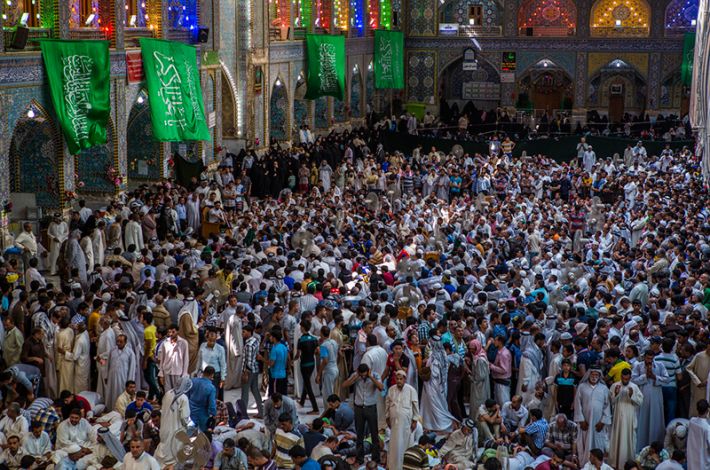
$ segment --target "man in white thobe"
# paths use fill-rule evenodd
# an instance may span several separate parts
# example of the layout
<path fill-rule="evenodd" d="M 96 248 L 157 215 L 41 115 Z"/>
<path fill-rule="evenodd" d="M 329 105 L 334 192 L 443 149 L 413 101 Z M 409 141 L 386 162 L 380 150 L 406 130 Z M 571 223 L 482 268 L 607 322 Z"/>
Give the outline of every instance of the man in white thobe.
<path fill-rule="evenodd" d="M 634 366 L 632 372 L 632 381 L 639 386 L 643 395 L 643 401 L 638 414 L 638 435 L 636 451 L 640 452 L 643 448 L 654 442 L 663 442 L 665 435 L 665 428 L 662 387 L 670 381 L 665 367 L 662 363 L 654 361 L 654 354 L 652 350 L 647 350 L 642 361 L 637 362 Z"/>
<path fill-rule="evenodd" d="M 243 362 L 243 351 L 242 320 L 241 316 L 237 311 L 238 298 L 234 295 L 230 295 L 228 299 L 228 304 L 223 313 L 223 323 L 225 327 L 224 339 L 225 339 L 227 358 L 227 368 L 224 386 L 225 390 L 236 388 L 241 385 L 241 377 Z"/>
<path fill-rule="evenodd" d="M 74 383 L 73 392 L 78 393 L 85 391 L 90 390 L 90 373 L 91 363 L 89 334 L 86 330 L 86 324 L 82 322 L 76 326 L 76 334 L 72 354 L 74 362 Z"/>
<path fill-rule="evenodd" d="M 105 398 L 106 396 L 106 385 L 108 378 L 108 363 L 109 355 L 116 343 L 116 337 L 115 330 L 109 326 L 111 321 L 107 316 L 102 316 L 99 322 L 100 326 L 103 330 L 99 337 L 97 348 L 97 368 L 98 372 L 97 391 L 98 394 Z"/>
<path fill-rule="evenodd" d="M 626 462 L 634 459 L 636 453 L 637 427 L 637 412 L 644 398 L 638 386 L 631 381 L 631 369 L 624 369 L 621 373 L 621 380 L 611 385 L 611 400 L 614 410 L 611 431 L 609 458 L 609 463 L 615 468 L 623 468 Z"/>
<path fill-rule="evenodd" d="M 396 385 L 388 390 L 386 401 L 386 422 L 390 429 L 390 437 L 387 456 L 387 468 L 398 468 L 403 460 L 404 453 L 410 445 L 411 434 L 420 418 L 417 390 L 410 385 L 406 383 L 407 375 L 405 371 L 399 369 L 396 373 Z"/>
<path fill-rule="evenodd" d="M 125 455 L 123 462 L 123 470 L 160 470 L 160 466 L 155 458 L 146 452 L 144 450 L 143 441 L 137 437 L 130 440 L 130 452 Z"/>
<path fill-rule="evenodd" d="M 688 470 L 703 470 L 710 469 L 710 418 L 708 412 L 710 408 L 707 400 L 702 399 L 697 402 L 696 408 L 697 412 L 697 416 L 690 419 L 688 429 L 688 441 L 687 448 L 693 450 L 687 453 L 687 466 Z"/>
<path fill-rule="evenodd" d="M 69 228 L 67 223 L 62 218 L 60 213 L 55 213 L 53 219 L 48 228 L 48 235 L 50 243 L 49 260 L 49 269 L 51 275 L 57 275 L 57 261 L 59 256 L 62 243 L 67 240 L 69 233 Z"/>
<path fill-rule="evenodd" d="M 130 349 L 126 347 L 127 341 L 126 335 L 121 334 L 116 339 L 116 347 L 110 352 L 107 367 L 109 374 L 107 379 L 105 403 L 108 409 L 113 409 L 117 398 L 124 391 L 127 380 L 133 380 L 135 376 L 136 364 L 136 360 L 134 352 Z"/>
<path fill-rule="evenodd" d="M 475 423 L 471 418 L 465 419 L 461 428 L 451 433 L 439 452 L 439 456 L 446 458 L 447 463 L 453 464 L 462 469 L 475 468 L 475 462 L 477 458 L 477 449 L 478 435 Z"/>
<path fill-rule="evenodd" d="M 192 386 L 192 380 L 188 377 L 182 377 L 178 386 L 174 389 L 168 391 L 163 397 L 161 411 L 160 442 L 154 455 L 163 467 L 175 464 L 177 459 L 173 453 L 171 440 L 180 429 L 186 430 L 190 420 L 190 406 L 187 394 L 190 390 Z"/>
<path fill-rule="evenodd" d="M 44 430 L 43 424 L 39 422 L 34 422 L 32 426 L 31 432 L 26 433 L 23 439 L 22 448 L 26 455 L 29 455 L 40 460 L 52 458 L 52 445 L 50 437 Z"/>
<path fill-rule="evenodd" d="M 574 403 L 574 420 L 579 426 L 577 441 L 578 456 L 580 465 L 585 465 L 589 460 L 589 452 L 593 449 L 600 449 L 605 452 L 608 446 L 608 427 L 611 423 L 611 414 L 609 394 L 609 390 L 605 384 L 600 381 L 601 373 L 600 369 L 590 369 L 585 375 L 578 387 Z"/>
<path fill-rule="evenodd" d="M 131 245 L 135 246 L 137 252 L 143 249 L 144 245 L 143 234 L 141 225 L 138 221 L 138 215 L 134 214 L 131 218 L 131 220 L 126 224 L 124 238 L 125 236 L 125 244 L 126 250 Z"/>
<path fill-rule="evenodd" d="M 84 455 L 77 463 L 77 468 L 86 468 L 89 462 L 92 458 L 92 453 L 94 444 L 92 440 L 92 427 L 86 419 L 82 418 L 79 412 L 76 410 L 70 414 L 69 418 L 61 422 L 57 428 L 56 436 L 56 450 L 62 450 L 66 452 L 73 446 L 79 446 Z"/>

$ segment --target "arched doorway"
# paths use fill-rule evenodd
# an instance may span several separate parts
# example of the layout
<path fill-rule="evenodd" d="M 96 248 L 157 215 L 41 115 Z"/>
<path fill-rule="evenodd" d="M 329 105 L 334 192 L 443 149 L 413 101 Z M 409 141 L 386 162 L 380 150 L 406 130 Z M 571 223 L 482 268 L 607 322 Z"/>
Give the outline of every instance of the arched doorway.
<path fill-rule="evenodd" d="M 457 110 L 466 113 L 476 119 L 472 114 L 474 110 L 483 111 L 495 110 L 500 104 L 500 80 L 498 71 L 489 63 L 482 59 L 478 59 L 475 66 L 475 70 L 464 70 L 463 56 L 444 67 L 439 77 L 440 91 L 440 97 L 446 104 L 441 108 L 445 111 L 447 108 Z M 448 119 L 449 112 L 444 112 L 444 117 Z"/>
<path fill-rule="evenodd" d="M 621 59 L 614 59 L 591 75 L 588 104 L 590 108 L 595 107 L 601 112 L 606 112 L 610 124 L 619 124 L 624 118 L 626 114 L 637 114 L 646 109 L 647 88 L 645 78 L 632 66 Z"/>
<path fill-rule="evenodd" d="M 78 188 L 78 193 L 89 194 L 111 194 L 115 192 L 116 188 L 115 179 L 118 175 L 115 159 L 115 152 L 117 144 L 115 131 L 111 118 L 109 117 L 106 134 L 107 138 L 106 143 L 102 145 L 98 145 L 87 149 L 82 149 L 80 153 L 75 156 L 75 166 L 79 181 L 83 183 L 83 187 Z"/>
<path fill-rule="evenodd" d="M 129 115 L 127 130 L 127 149 L 128 175 L 129 179 L 146 180 L 159 180 L 162 173 L 162 144 L 154 139 L 148 96 L 146 90 L 141 90 L 138 95 Z"/>
<path fill-rule="evenodd" d="M 287 114 L 288 110 L 288 96 L 285 84 L 280 77 L 275 80 L 272 90 L 269 110 L 270 116 L 270 133 L 269 131 L 270 142 L 282 141 L 287 139 L 288 134 L 287 129 L 288 118 Z"/>
<path fill-rule="evenodd" d="M 361 118 L 362 116 L 361 106 L 362 86 L 362 82 L 359 68 L 357 63 L 353 68 L 351 79 L 350 104 L 351 114 L 352 118 Z"/>
<path fill-rule="evenodd" d="M 298 134 L 301 127 L 305 124 L 309 124 L 308 119 L 308 102 L 304 98 L 307 88 L 304 72 L 302 70 L 298 76 L 294 92 L 293 115 L 294 124 L 293 126 L 293 140 L 298 142 L 299 136 Z"/>
<path fill-rule="evenodd" d="M 10 144 L 9 154 L 10 168 L 10 193 L 35 193 L 37 206 L 46 209 L 60 207 L 60 184 L 59 177 L 60 155 L 62 147 L 60 136 L 57 128 L 47 112 L 43 107 L 33 100 L 15 125 Z"/>
<path fill-rule="evenodd" d="M 237 89 L 231 74 L 223 63 L 219 63 L 222 76 L 221 84 L 222 90 L 222 139 L 236 139 L 238 135 L 237 104 Z"/>
<path fill-rule="evenodd" d="M 329 127 L 328 104 L 328 97 L 323 96 L 315 99 L 315 129 L 326 129 Z"/>
<path fill-rule="evenodd" d="M 537 114 L 546 114 L 551 117 L 555 114 L 556 110 L 571 109 L 573 101 L 574 84 L 569 74 L 562 68 L 549 59 L 543 59 L 525 71 L 518 81 L 518 105 L 522 108 L 533 108 Z"/>

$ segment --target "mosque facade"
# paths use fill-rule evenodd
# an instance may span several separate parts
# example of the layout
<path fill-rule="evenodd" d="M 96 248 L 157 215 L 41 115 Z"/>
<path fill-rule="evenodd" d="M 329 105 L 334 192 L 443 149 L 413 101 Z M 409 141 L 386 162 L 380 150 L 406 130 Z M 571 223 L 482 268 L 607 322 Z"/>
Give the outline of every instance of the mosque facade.
<path fill-rule="evenodd" d="M 554 114 L 562 111 L 583 122 L 589 109 L 614 118 L 627 113 L 684 115 L 688 109 L 689 86 L 681 78 L 685 36 L 696 28 L 698 0 L 529 0 L 519 1 L 473 0 L 59 0 L 3 0 L 0 9 L 0 156 L 0 201 L 5 205 L 14 193 L 34 193 L 37 206 L 46 211 L 60 208 L 79 196 L 111 196 L 128 183 L 155 180 L 170 172 L 176 153 L 189 161 L 214 162 L 222 149 L 235 151 L 246 146 L 262 148 L 275 141 L 297 140 L 298 130 L 304 123 L 319 133 L 363 123 L 368 109 L 383 114 L 413 103 L 437 113 L 441 101 L 462 106 L 471 100 L 479 109 L 514 108 Z M 109 39 L 111 64 L 111 110 L 106 144 L 71 155 L 65 145 L 52 107 L 38 39 Z M 205 111 L 212 141 L 161 143 L 153 140 L 148 95 L 142 79 L 139 40 L 143 36 L 188 42 L 196 46 Z M 345 34 L 347 59 L 345 100 L 324 97 L 313 101 L 305 100 L 305 33 Z M 373 36 L 375 29 L 396 29 L 405 32 L 405 89 L 395 91 L 374 89 Z M 16 25 L 24 19 L 30 30 L 25 44 L 16 37 Z"/>

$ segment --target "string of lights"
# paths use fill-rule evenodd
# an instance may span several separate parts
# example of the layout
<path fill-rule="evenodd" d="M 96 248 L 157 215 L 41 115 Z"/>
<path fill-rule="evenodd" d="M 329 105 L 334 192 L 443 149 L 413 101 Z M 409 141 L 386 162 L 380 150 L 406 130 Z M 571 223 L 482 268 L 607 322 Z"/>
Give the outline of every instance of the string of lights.
<path fill-rule="evenodd" d="M 382 29 L 391 30 L 392 7 L 391 0 L 380 0 L 380 26 Z"/>

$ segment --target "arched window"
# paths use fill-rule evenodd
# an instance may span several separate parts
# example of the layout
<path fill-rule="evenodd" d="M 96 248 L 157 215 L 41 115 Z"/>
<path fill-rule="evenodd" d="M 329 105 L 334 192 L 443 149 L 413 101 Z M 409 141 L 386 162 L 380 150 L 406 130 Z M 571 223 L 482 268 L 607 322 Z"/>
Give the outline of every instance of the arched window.
<path fill-rule="evenodd" d="M 597 37 L 648 37 L 650 32 L 651 10 L 645 0 L 599 0 L 592 6 L 591 17 L 591 35 Z"/>
<path fill-rule="evenodd" d="M 695 30 L 698 13 L 698 0 L 672 0 L 666 8 L 665 17 L 665 31 L 667 36 L 680 35 Z"/>
<path fill-rule="evenodd" d="M 285 85 L 281 79 L 277 77 L 273 87 L 270 100 L 270 138 L 271 142 L 286 140 L 289 134 L 287 129 L 288 121 L 288 111 L 289 107 L 287 90 Z"/>
<path fill-rule="evenodd" d="M 575 34 L 576 26 L 577 9 L 573 0 L 529 0 L 522 3 L 518 12 L 518 20 L 519 34 L 523 36 L 545 36 L 550 37 L 571 36 Z"/>

